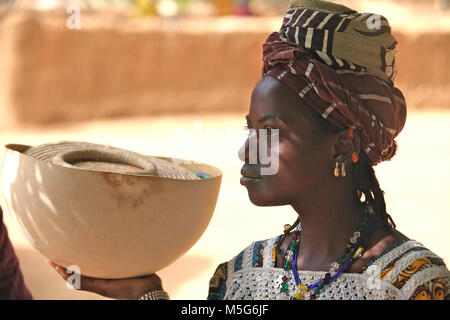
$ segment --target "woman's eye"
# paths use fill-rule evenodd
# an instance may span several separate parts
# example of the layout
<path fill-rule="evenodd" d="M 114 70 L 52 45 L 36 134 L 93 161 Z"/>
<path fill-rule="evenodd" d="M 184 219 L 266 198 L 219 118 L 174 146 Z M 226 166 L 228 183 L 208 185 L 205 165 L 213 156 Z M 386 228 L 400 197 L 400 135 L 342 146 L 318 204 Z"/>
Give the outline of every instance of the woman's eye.
<path fill-rule="evenodd" d="M 270 136 L 275 135 L 279 133 L 279 129 L 277 129 L 270 127 L 265 127 L 264 129 L 266 130 L 267 136 Z"/>
<path fill-rule="evenodd" d="M 276 129 L 268 126 L 258 130 L 261 134 L 261 130 L 265 130 L 267 136 L 271 136 L 274 135 L 279 134 L 279 129 Z M 243 126 L 243 130 L 246 131 L 248 131 L 248 135 L 251 135 L 252 132 L 256 132 L 255 129 L 247 125 L 245 126 Z"/>

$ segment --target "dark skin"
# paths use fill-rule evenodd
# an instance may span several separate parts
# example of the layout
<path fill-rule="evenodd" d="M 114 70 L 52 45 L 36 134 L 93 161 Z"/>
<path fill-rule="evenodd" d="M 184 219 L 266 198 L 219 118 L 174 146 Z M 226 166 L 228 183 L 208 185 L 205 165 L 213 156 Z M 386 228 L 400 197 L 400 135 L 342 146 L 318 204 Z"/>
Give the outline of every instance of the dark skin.
<path fill-rule="evenodd" d="M 299 214 L 302 226 L 301 239 L 301 248 L 297 261 L 298 270 L 328 271 L 331 263 L 335 262 L 341 254 L 357 226 L 361 222 L 362 210 L 357 199 L 353 196 L 351 154 L 360 150 L 358 139 L 348 138 L 348 130 L 318 136 L 315 131 L 312 115 L 307 111 L 308 106 L 290 89 L 286 85 L 272 77 L 266 76 L 257 85 L 252 93 L 250 109 L 247 118 L 249 128 L 267 130 L 267 135 L 276 132 L 270 129 L 279 129 L 279 164 L 277 173 L 273 175 L 259 175 L 261 164 L 249 164 L 248 139 L 240 151 L 241 157 L 245 158 L 245 163 L 241 172 L 245 178 L 240 181 L 247 189 L 251 202 L 258 206 L 273 206 L 290 205 Z M 114 299 L 136 299 L 148 291 L 162 289 L 161 279 L 155 274 L 143 277 L 115 280 L 98 279 L 87 277 L 81 277 L 81 290 L 91 291 Z M 359 274 L 369 261 L 394 245 L 409 238 L 394 229 L 379 226 L 369 241 L 363 256 L 350 266 L 346 272 Z M 333 174 L 336 162 L 346 162 L 347 176 L 336 178 Z M 50 263 L 65 280 L 69 277 L 64 268 Z M 281 247 L 283 253 L 286 249 L 291 237 L 287 237 Z M 277 256 L 277 267 L 281 268 L 281 259 Z"/>
<path fill-rule="evenodd" d="M 261 80 L 253 91 L 249 115 L 247 117 L 249 127 L 255 129 L 279 129 L 279 172 L 275 175 L 261 177 L 245 183 L 251 202 L 257 206 L 290 205 L 300 216 L 302 227 L 300 242 L 301 246 L 297 262 L 298 270 L 329 271 L 329 265 L 337 260 L 361 220 L 362 212 L 358 200 L 353 196 L 351 156 L 354 151 L 360 150 L 357 139 L 349 138 L 347 129 L 340 132 L 321 136 L 315 134 L 314 122 L 311 114 L 307 110 L 308 106 L 290 89 L 281 82 L 268 76 Z M 346 272 L 360 273 L 369 261 L 402 240 L 407 240 L 406 236 L 391 228 L 379 227 L 371 238 L 363 257 L 356 261 Z M 347 176 L 336 178 L 333 174 L 336 162 L 346 162 Z M 290 240 L 288 236 L 281 248 L 285 251 Z M 267 118 L 266 114 L 279 115 L 260 122 L 261 117 Z M 244 148 L 248 149 L 248 140 Z M 277 259 L 280 267 L 281 259 Z M 246 159 L 248 163 L 248 153 Z"/>

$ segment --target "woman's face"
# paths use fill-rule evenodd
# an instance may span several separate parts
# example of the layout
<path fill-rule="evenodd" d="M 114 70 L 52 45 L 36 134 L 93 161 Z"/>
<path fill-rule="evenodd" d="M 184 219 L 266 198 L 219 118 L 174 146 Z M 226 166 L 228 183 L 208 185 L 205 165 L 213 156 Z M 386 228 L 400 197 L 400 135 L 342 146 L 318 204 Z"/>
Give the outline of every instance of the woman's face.
<path fill-rule="evenodd" d="M 241 170 L 241 184 L 246 187 L 252 203 L 259 206 L 268 206 L 289 205 L 319 188 L 322 183 L 332 175 L 332 165 L 330 148 L 327 139 L 316 138 L 313 117 L 299 97 L 283 83 L 270 76 L 265 76 L 257 85 L 252 94 L 249 113 L 246 117 L 249 130 L 249 137 L 239 151 L 240 158 L 245 162 Z M 261 161 L 259 154 L 256 161 L 249 161 L 256 156 L 249 157 L 253 149 L 248 147 L 255 141 L 259 152 L 259 143 L 265 132 L 267 136 L 268 162 Z M 276 172 L 266 174 L 261 168 L 279 168 Z M 278 138 L 278 146 L 275 144 Z"/>

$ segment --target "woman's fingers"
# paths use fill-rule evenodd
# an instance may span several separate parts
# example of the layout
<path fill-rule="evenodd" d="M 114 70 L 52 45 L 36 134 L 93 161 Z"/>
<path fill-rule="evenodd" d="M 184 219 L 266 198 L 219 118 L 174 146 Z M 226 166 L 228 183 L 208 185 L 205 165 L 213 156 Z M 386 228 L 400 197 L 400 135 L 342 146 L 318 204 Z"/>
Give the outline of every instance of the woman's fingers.
<path fill-rule="evenodd" d="M 104 283 L 108 280 L 101 279 L 97 279 L 79 275 L 80 279 L 79 287 L 75 287 L 75 289 L 89 291 L 97 293 L 103 295 L 104 293 Z M 74 273 L 70 271 L 68 272 L 66 268 L 56 264 L 52 261 L 49 261 L 49 263 L 62 278 L 67 281 L 70 276 Z"/>
<path fill-rule="evenodd" d="M 107 279 L 99 279 L 80 275 L 76 275 L 80 277 L 79 278 L 78 286 L 71 286 L 75 288 L 75 289 L 80 290 L 92 292 L 101 295 L 109 297 L 115 297 L 114 283 L 111 283 L 111 280 Z M 50 266 L 66 281 L 68 281 L 69 277 L 73 275 L 74 273 L 59 265 L 58 265 L 52 261 L 49 261 Z"/>
<path fill-rule="evenodd" d="M 61 277 L 65 280 L 67 280 L 70 275 L 70 274 L 67 273 L 65 268 L 54 263 L 53 261 L 49 261 L 49 263 Z"/>
<path fill-rule="evenodd" d="M 69 282 L 75 289 L 87 291 L 99 294 L 100 295 L 115 299 L 137 299 L 148 291 L 157 290 L 162 290 L 162 286 L 161 279 L 155 274 L 144 276 L 131 278 L 117 279 L 104 279 L 94 278 L 73 273 L 73 272 L 49 260 L 49 263 L 64 280 Z M 79 280 L 75 282 L 75 286 L 71 284 L 76 276 Z"/>

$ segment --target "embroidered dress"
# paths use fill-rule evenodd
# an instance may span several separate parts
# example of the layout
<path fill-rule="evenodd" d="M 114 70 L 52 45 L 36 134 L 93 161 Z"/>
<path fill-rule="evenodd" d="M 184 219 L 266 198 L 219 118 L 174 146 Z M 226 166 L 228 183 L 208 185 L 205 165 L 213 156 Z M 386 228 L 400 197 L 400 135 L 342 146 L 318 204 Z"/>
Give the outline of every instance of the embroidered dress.
<path fill-rule="evenodd" d="M 450 273 L 442 259 L 426 248 L 420 243 L 413 240 L 409 240 L 399 244 L 388 250 L 370 262 L 362 273 L 344 273 L 332 283 L 326 286 L 324 290 L 316 299 L 329 300 L 406 300 L 410 299 L 421 300 L 450 300 Z M 274 248 L 280 237 L 253 243 L 231 260 L 218 266 L 215 273 L 210 282 L 208 300 L 220 299 L 231 300 L 237 299 L 252 300 L 289 300 L 295 289 L 295 282 L 291 271 L 275 267 Z M 316 271 L 301 271 L 298 272 L 302 282 L 307 285 L 317 281 L 324 276 L 326 272 Z M 283 277 L 287 277 L 288 292 L 280 292 Z"/>

